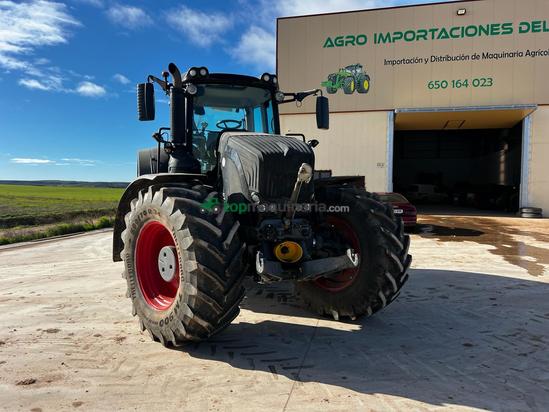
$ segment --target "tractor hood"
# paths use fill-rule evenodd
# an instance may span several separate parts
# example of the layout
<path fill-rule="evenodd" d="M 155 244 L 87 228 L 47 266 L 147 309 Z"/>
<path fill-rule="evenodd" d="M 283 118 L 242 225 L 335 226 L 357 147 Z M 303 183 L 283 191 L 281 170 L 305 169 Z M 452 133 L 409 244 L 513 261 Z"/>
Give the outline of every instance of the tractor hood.
<path fill-rule="evenodd" d="M 219 150 L 220 168 L 223 181 L 225 199 L 232 202 L 251 201 L 251 194 L 256 192 L 262 201 L 283 202 L 288 200 L 295 185 L 298 169 L 303 163 L 307 163 L 314 167 L 314 154 L 310 146 L 297 138 L 288 136 L 242 132 L 226 132 L 220 137 Z M 303 185 L 300 197 L 300 201 L 309 201 L 313 192 L 312 183 Z"/>

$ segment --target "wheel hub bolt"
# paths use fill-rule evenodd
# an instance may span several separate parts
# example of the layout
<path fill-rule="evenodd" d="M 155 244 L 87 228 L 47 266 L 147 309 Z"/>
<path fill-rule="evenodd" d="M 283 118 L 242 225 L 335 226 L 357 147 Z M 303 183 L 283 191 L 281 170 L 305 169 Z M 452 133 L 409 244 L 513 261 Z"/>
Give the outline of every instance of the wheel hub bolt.
<path fill-rule="evenodd" d="M 160 250 L 158 258 L 158 266 L 159 272 L 164 281 L 168 282 L 172 281 L 175 275 L 177 266 L 176 256 L 177 256 L 176 252 L 175 247 L 171 246 L 165 246 Z"/>

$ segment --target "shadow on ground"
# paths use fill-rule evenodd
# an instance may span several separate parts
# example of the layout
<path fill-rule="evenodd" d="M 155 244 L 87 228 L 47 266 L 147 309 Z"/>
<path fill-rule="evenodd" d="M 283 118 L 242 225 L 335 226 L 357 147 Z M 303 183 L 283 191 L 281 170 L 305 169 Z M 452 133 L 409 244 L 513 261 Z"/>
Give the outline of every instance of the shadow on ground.
<path fill-rule="evenodd" d="M 549 341 L 549 285 L 539 282 L 475 273 L 428 270 L 412 270 L 410 281 L 399 299 L 381 313 L 359 322 L 344 324 L 325 319 L 317 319 L 301 308 L 289 289 L 279 285 L 255 288 L 249 291 L 240 323 L 234 324 L 211 341 L 181 349 L 196 358 L 226 362 L 236 368 L 267 373 L 275 381 L 282 375 L 297 382 L 314 382 L 350 390 L 363 394 L 386 394 L 420 401 L 432 405 L 448 404 L 496 410 L 542 410 L 549 402 L 549 363 L 546 355 Z M 255 318 L 246 314 L 246 310 L 259 313 L 268 313 L 274 318 L 254 324 L 246 320 Z M 289 319 L 280 315 L 294 316 Z"/>

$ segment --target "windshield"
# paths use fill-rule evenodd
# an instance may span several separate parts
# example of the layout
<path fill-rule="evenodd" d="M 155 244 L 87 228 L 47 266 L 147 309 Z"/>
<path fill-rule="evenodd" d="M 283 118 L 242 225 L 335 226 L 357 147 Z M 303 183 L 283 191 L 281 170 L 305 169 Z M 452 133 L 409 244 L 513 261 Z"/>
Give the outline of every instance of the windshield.
<path fill-rule="evenodd" d="M 198 91 L 194 99 L 193 128 L 193 153 L 201 164 L 202 173 L 212 170 L 216 164 L 216 151 L 219 137 L 225 131 L 244 131 L 260 133 L 274 133 L 275 129 L 271 90 L 254 87 L 231 85 L 218 85 L 197 85 Z"/>

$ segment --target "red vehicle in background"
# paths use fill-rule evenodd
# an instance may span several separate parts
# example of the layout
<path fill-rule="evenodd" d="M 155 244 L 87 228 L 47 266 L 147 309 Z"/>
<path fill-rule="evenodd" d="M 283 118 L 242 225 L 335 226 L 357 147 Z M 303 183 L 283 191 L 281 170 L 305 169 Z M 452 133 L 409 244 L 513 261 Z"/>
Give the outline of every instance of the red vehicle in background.
<path fill-rule="evenodd" d="M 388 192 L 390 193 L 377 193 L 381 201 L 392 205 L 395 216 L 400 216 L 406 228 L 414 228 L 417 223 L 417 211 L 416 207 L 409 202 L 404 196 L 398 193 Z"/>

